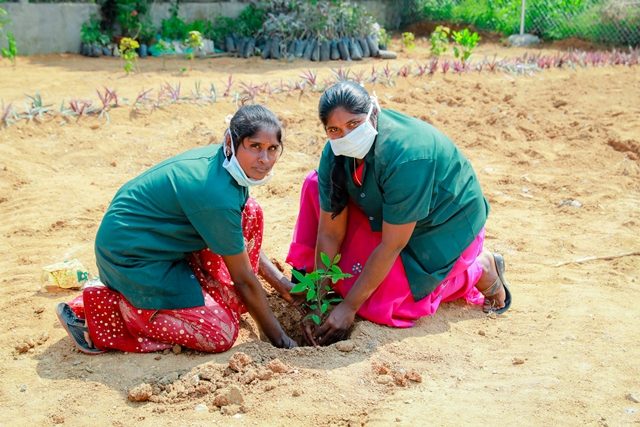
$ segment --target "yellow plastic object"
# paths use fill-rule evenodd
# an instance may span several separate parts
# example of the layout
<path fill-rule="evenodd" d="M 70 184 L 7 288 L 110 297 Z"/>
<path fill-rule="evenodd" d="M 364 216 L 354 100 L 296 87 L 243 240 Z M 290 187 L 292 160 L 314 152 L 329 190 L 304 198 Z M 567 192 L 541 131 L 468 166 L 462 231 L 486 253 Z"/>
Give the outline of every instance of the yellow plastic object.
<path fill-rule="evenodd" d="M 53 264 L 43 267 L 42 276 L 41 275 L 42 288 L 49 291 L 63 289 L 81 289 L 84 284 L 90 279 L 89 274 L 81 262 L 76 259 L 70 260 Z"/>

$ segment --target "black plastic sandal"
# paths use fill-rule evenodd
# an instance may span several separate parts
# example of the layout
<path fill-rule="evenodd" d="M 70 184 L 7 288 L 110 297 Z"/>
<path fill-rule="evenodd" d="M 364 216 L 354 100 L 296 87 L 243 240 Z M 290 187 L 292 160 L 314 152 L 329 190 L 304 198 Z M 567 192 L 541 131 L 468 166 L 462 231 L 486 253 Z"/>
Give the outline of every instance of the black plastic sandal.
<path fill-rule="evenodd" d="M 494 253 L 493 256 L 498 276 L 496 280 L 489 288 L 482 292 L 485 297 L 490 297 L 495 295 L 500 291 L 500 286 L 504 288 L 505 292 L 505 296 L 504 307 L 497 309 L 490 308 L 484 311 L 489 313 L 492 312 L 496 314 L 501 314 L 505 312 L 510 308 L 512 300 L 511 294 L 508 283 L 504 277 L 505 267 L 505 263 L 503 258 L 499 253 Z"/>
<path fill-rule="evenodd" d="M 83 321 L 77 317 L 68 304 L 64 303 L 59 303 L 56 308 L 56 315 L 64 328 L 73 341 L 78 350 L 86 354 L 92 355 L 105 353 L 105 351 L 96 348 L 89 344 L 86 339 L 84 334 L 89 332 Z"/>

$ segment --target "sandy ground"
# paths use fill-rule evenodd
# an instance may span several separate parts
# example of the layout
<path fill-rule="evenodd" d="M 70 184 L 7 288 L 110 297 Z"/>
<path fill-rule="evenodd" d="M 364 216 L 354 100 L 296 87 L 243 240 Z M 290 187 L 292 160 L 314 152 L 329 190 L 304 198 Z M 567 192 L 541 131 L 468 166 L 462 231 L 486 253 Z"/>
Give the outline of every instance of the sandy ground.
<path fill-rule="evenodd" d="M 528 76 L 492 73 L 395 78 L 395 86 L 367 85 L 378 94 L 383 107 L 396 109 L 430 121 L 453 138 L 473 163 L 492 207 L 487 229 L 487 248 L 504 253 L 514 296 L 513 308 L 504 316 L 485 316 L 479 308 L 451 302 L 410 329 L 397 330 L 359 321 L 348 343 L 324 348 L 275 349 L 259 339 L 254 323 L 246 318 L 237 344 L 228 353 L 213 355 L 188 352 L 144 355 L 113 353 L 92 357 L 77 353 L 54 315 L 54 304 L 72 298 L 77 292 L 46 293 L 39 290 L 42 266 L 75 257 L 94 273 L 93 239 L 104 210 L 119 186 L 162 158 L 221 139 L 225 116 L 236 109 L 229 97 L 207 105 L 183 103 L 134 114 L 130 105 L 110 110 L 110 121 L 93 117 L 64 121 L 59 117 L 39 123 L 23 121 L 0 131 L 0 296 L 0 425 L 164 425 L 168 426 L 243 425 L 640 425 L 640 311 L 637 304 L 640 287 L 640 256 L 623 254 L 640 250 L 640 67 L 594 67 L 545 71 Z M 39 94 L 55 107 L 76 97 L 98 101 L 95 90 L 107 86 L 131 102 L 142 89 L 158 90 L 165 82 L 180 83 L 184 94 L 193 91 L 197 80 L 206 88 L 213 81 L 220 94 L 230 72 L 236 84 L 294 80 L 312 66 L 321 81 L 330 79 L 338 63 L 278 62 L 226 58 L 195 61 L 193 65 L 178 59 L 141 61 L 138 74 L 124 77 L 119 60 L 83 58 L 72 54 L 20 58 L 16 67 L 0 61 L 0 99 L 21 109 L 25 95 Z M 302 95 L 273 94 L 256 99 L 278 113 L 286 127 L 286 148 L 272 183 L 253 192 L 266 213 L 265 251 L 272 257 L 284 261 L 297 211 L 300 182 L 317 163 L 324 139 L 316 114 L 319 92 L 307 91 Z M 426 61 L 427 51 L 423 46 L 388 63 L 393 68 Z M 515 56 L 524 51 L 484 44 L 476 56 Z M 371 59 L 350 66 L 354 71 L 382 67 L 387 63 Z M 279 298 L 270 297 L 279 314 L 287 308 Z M 611 258 L 559 265 L 591 256 Z M 131 402 L 127 396 L 136 395 L 148 402 Z"/>

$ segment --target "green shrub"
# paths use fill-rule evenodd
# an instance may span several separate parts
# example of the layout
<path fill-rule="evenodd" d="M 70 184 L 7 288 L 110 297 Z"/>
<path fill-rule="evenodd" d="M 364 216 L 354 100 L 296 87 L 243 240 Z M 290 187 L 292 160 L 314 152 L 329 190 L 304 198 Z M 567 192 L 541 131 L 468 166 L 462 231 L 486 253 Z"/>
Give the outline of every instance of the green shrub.
<path fill-rule="evenodd" d="M 171 5 L 169 10 L 170 14 L 169 18 L 161 20 L 161 34 L 165 39 L 174 40 L 182 40 L 186 38 L 189 30 L 185 21 L 179 17 L 179 5 L 177 1 Z"/>
<path fill-rule="evenodd" d="M 388 47 L 391 41 L 391 37 L 385 29 L 384 27 L 380 27 L 378 34 L 379 42 L 380 46 Z"/>
<path fill-rule="evenodd" d="M 205 33 L 206 37 L 213 40 L 216 45 L 224 45 L 224 37 L 228 34 L 233 32 L 235 28 L 235 19 L 223 16 L 216 16 L 210 29 Z"/>
<path fill-rule="evenodd" d="M 81 27 L 81 41 L 84 43 L 89 44 L 98 42 L 101 36 L 100 21 L 96 14 L 92 14 L 88 21 L 84 22 Z"/>
<path fill-rule="evenodd" d="M 471 55 L 480 40 L 480 36 L 475 32 L 471 32 L 466 28 L 461 31 L 452 31 L 452 38 L 455 44 L 453 48 L 455 57 L 460 58 L 462 62 L 466 62 Z"/>
<path fill-rule="evenodd" d="M 0 9 L 0 32 L 2 31 L 4 26 L 10 22 L 10 17 L 9 19 L 8 13 L 5 9 L 1 8 Z"/>
<path fill-rule="evenodd" d="M 253 4 L 251 4 L 243 9 L 236 20 L 237 24 L 237 34 L 244 36 L 251 36 L 256 34 L 262 27 L 266 18 L 266 13 L 264 9 L 260 8 Z"/>
<path fill-rule="evenodd" d="M 142 22 L 146 18 L 149 11 L 149 0 L 115 0 L 116 4 L 116 22 L 120 25 L 121 35 L 137 38 L 143 25 Z"/>
<path fill-rule="evenodd" d="M 409 51 L 413 50 L 415 47 L 415 35 L 411 32 L 403 32 L 402 35 L 402 43 L 405 49 Z"/>
<path fill-rule="evenodd" d="M 203 36 L 207 34 L 211 31 L 213 25 L 210 21 L 206 20 L 194 20 L 194 21 L 187 23 L 187 36 L 190 32 L 195 31 L 199 32 Z"/>
<path fill-rule="evenodd" d="M 430 46 L 431 56 L 438 57 L 446 52 L 448 48 L 449 42 L 450 28 L 448 27 L 439 25 L 435 29 L 430 36 Z"/>
<path fill-rule="evenodd" d="M 423 1 L 420 7 L 420 11 L 423 18 L 434 21 L 440 21 L 451 20 L 452 16 L 452 12 L 454 7 L 457 2 L 453 0 L 423 0 Z"/>
<path fill-rule="evenodd" d="M 1 49 L 1 53 L 2 57 L 8 59 L 15 66 L 16 57 L 18 53 L 16 41 L 14 35 L 11 33 L 7 33 L 7 37 L 8 47 Z"/>

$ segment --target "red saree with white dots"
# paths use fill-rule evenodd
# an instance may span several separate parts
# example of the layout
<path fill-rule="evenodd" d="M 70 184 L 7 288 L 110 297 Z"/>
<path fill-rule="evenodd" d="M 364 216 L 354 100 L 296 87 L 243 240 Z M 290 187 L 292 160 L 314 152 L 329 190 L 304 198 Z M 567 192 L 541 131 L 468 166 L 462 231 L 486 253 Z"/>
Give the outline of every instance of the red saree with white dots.
<path fill-rule="evenodd" d="M 136 308 L 119 293 L 112 290 L 103 285 L 84 288 L 82 294 L 69 303 L 76 315 L 82 319 L 86 319 L 90 336 L 96 348 L 103 350 L 115 350 L 138 353 L 158 351 L 171 348 L 175 344 L 198 351 L 216 353 L 225 351 L 232 347 L 238 335 L 240 314 L 247 311 L 235 289 L 229 273 L 221 256 L 213 253 L 208 248 L 189 255 L 188 262 L 201 285 L 204 298 L 204 306 L 181 309 L 163 310 L 149 310 Z M 246 248 L 253 270 L 257 275 L 263 234 L 263 211 L 255 200 L 249 197 L 242 215 L 242 225 Z"/>

